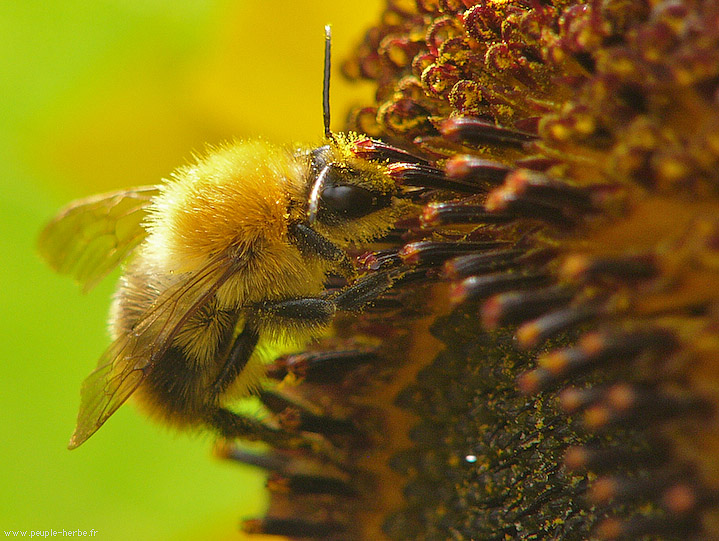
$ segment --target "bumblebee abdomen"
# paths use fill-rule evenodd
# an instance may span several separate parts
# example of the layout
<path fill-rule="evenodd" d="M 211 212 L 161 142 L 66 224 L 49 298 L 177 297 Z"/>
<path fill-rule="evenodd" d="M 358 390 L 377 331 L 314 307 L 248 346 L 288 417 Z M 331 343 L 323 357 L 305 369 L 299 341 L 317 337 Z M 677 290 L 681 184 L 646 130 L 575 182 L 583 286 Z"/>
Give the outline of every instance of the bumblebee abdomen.
<path fill-rule="evenodd" d="M 212 299 L 194 312 L 174 334 L 169 347 L 163 351 L 150 352 L 157 355 L 135 395 L 141 405 L 153 415 L 173 424 L 179 425 L 194 424 L 201 419 L 208 407 L 215 406 L 219 397 L 213 397 L 209 390 L 221 369 L 221 359 L 228 348 L 238 321 L 239 309 L 220 309 L 217 300 Z M 152 272 L 146 266 L 146 262 L 140 259 L 130 266 L 123 277 L 114 301 L 110 321 L 111 330 L 116 337 L 135 332 L 135 327 L 149 311 L 157 308 L 163 293 L 172 288 L 177 278 Z"/>
<path fill-rule="evenodd" d="M 187 355 L 181 348 L 173 346 L 157 361 L 148 375 L 136 392 L 134 396 L 140 407 L 154 417 L 159 418 L 167 423 L 178 426 L 191 426 L 200 423 L 204 415 L 209 409 L 207 390 L 209 386 L 206 370 Z"/>

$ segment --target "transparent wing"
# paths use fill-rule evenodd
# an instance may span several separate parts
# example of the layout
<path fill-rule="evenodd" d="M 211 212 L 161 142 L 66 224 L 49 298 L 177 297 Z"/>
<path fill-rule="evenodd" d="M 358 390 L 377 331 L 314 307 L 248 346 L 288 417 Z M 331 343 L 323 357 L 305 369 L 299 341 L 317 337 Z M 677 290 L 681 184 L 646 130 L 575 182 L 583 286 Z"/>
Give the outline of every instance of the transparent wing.
<path fill-rule="evenodd" d="M 175 336 L 191 316 L 214 296 L 218 288 L 238 269 L 224 253 L 212 259 L 202 270 L 191 274 L 163 292 L 137 323 L 132 332 L 118 338 L 101 357 L 96 368 L 84 381 L 81 390 L 81 403 L 75 430 L 68 445 L 71 450 L 78 447 L 100 428 L 103 423 L 122 405 L 144 380 L 154 364 L 170 347 Z"/>
<path fill-rule="evenodd" d="M 141 225 L 153 197 L 159 193 L 158 186 L 144 186 L 121 191 L 97 195 L 73 202 L 63 209 L 41 232 L 38 242 L 39 252 L 57 273 L 70 275 L 83 286 L 83 290 L 88 291 L 125 258 L 144 238 L 147 232 Z"/>

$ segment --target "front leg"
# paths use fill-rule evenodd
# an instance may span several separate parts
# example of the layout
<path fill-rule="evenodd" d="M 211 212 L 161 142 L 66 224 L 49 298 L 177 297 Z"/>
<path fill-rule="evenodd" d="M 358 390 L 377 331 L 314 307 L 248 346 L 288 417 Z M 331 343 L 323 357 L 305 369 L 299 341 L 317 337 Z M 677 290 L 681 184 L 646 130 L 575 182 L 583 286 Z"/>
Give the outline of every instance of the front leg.
<path fill-rule="evenodd" d="M 302 223 L 295 223 L 290 226 L 290 238 L 304 256 L 309 255 L 319 257 L 325 260 L 335 263 L 337 271 L 346 277 L 352 277 L 355 273 L 354 267 L 347 255 L 342 249 L 307 225 Z"/>

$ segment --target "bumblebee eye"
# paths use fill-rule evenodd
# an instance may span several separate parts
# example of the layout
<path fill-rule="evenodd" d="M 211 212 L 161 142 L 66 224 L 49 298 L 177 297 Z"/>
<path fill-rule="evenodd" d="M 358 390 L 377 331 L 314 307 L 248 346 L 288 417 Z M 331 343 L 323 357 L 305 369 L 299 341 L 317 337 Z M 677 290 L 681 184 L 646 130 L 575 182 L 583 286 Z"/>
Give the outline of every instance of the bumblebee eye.
<path fill-rule="evenodd" d="M 331 185 L 325 187 L 320 196 L 321 206 L 328 211 L 346 218 L 357 218 L 368 214 L 374 211 L 377 207 L 378 199 L 368 190 L 360 187 L 348 185 Z"/>
<path fill-rule="evenodd" d="M 361 174 L 359 171 L 334 164 L 325 164 L 319 172 L 313 186 L 309 197 L 308 214 L 308 220 L 311 225 L 316 221 L 327 223 L 336 223 L 343 220 L 350 220 L 360 218 L 370 214 L 391 204 L 392 196 L 356 185 L 355 183 Z"/>

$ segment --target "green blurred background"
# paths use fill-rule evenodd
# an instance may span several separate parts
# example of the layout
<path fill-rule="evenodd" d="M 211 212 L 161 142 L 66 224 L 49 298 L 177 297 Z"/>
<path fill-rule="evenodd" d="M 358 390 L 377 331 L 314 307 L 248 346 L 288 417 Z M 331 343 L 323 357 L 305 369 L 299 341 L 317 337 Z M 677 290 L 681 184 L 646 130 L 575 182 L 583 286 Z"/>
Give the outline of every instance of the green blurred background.
<path fill-rule="evenodd" d="M 152 0 L 43 1 L 0 2 L 0 164 L 3 188 L 0 196 L 1 290 L 0 417 L 2 421 L 2 455 L 0 459 L 0 526 L 4 530 L 97 530 L 96 539 L 239 539 L 238 518 L 261 514 L 266 503 L 259 471 L 220 462 L 210 457 L 211 437 L 175 434 L 144 419 L 131 406 L 122 408 L 86 445 L 71 453 L 65 449 L 77 412 L 80 384 L 107 345 L 106 313 L 116 274 L 85 296 L 71 280 L 53 275 L 35 254 L 34 241 L 44 222 L 71 199 L 116 188 L 154 183 L 191 158 L 193 152 L 232 137 L 260 136 L 276 142 L 319 141 L 322 133 L 321 92 L 323 24 L 333 23 L 335 61 L 341 59 L 378 15 L 380 0 L 364 1 L 361 10 L 344 2 Z M 344 84 L 336 69 L 333 84 L 333 127 L 340 130 L 347 107 L 370 96 L 371 89 Z"/>

